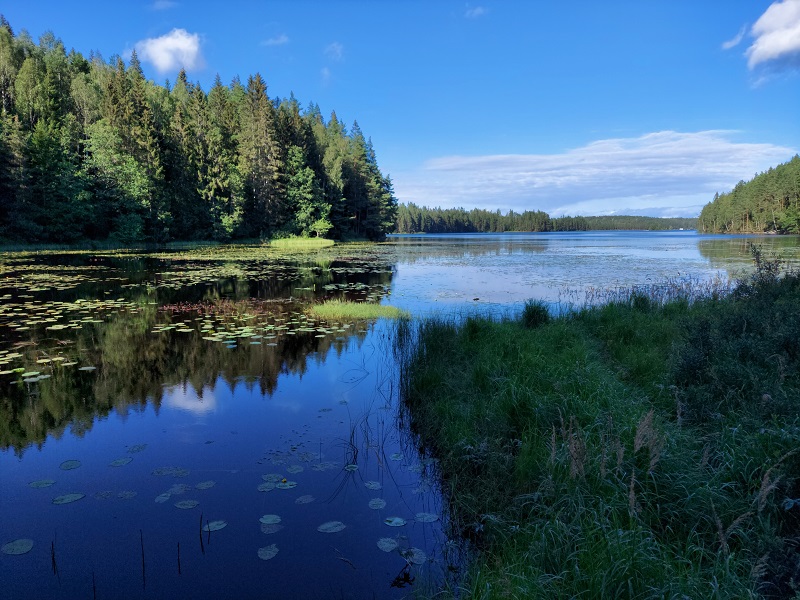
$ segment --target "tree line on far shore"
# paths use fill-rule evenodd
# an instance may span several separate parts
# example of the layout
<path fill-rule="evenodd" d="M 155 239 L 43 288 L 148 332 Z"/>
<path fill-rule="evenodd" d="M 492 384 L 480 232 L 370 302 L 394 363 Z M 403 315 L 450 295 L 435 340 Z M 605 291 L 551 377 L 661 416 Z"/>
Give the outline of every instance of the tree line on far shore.
<path fill-rule="evenodd" d="M 25 31 L 15 34 L 8 22 L 0 15 L 0 239 L 7 242 L 64 243 L 106 239 L 121 244 L 178 240 L 220 240 L 295 235 L 380 239 L 394 225 L 396 205 L 391 181 L 379 168 L 371 141 L 365 137 L 356 121 L 348 128 L 333 112 L 327 122 L 313 102 L 303 111 L 294 95 L 287 99 L 268 96 L 266 83 L 259 73 L 223 86 L 218 76 L 209 92 L 188 80 L 185 71 L 178 73 L 173 85 L 158 85 L 145 79 L 135 51 L 126 64 L 119 56 L 106 63 L 97 53 L 86 58 L 74 50 L 67 52 L 61 40 L 47 32 L 35 43 Z"/>
<path fill-rule="evenodd" d="M 478 209 L 466 210 L 462 208 L 447 209 L 422 207 L 411 203 L 398 205 L 395 228 L 395 233 L 484 233 L 613 230 L 657 230 L 696 229 L 697 218 L 665 218 L 617 215 L 584 217 L 580 216 L 573 217 L 569 216 L 553 218 L 543 211 L 506 212 Z"/>

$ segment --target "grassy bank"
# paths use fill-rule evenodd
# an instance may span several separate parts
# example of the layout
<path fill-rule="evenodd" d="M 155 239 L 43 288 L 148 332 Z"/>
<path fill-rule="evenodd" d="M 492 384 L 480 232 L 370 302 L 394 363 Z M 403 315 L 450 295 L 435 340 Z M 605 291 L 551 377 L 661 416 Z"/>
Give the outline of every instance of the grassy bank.
<path fill-rule="evenodd" d="M 333 246 L 335 244 L 334 240 L 322 238 L 288 237 L 290 238 L 281 238 L 270 240 L 269 246 L 274 248 L 288 250 L 311 250 Z"/>
<path fill-rule="evenodd" d="M 793 273 L 781 278 L 764 268 L 727 297 L 659 304 L 640 292 L 625 300 L 553 320 L 537 304 L 530 304 L 518 322 L 495 322 L 474 318 L 459 324 L 442 319 L 401 323 L 398 331 L 404 405 L 412 428 L 425 450 L 439 459 L 442 483 L 451 512 L 453 532 L 469 540 L 477 552 L 459 596 L 475 598 L 794 598 L 800 577 L 800 410 L 800 277 Z"/>
<path fill-rule="evenodd" d="M 396 307 L 372 303 L 337 300 L 330 300 L 324 303 L 311 305 L 307 311 L 316 317 L 331 321 L 348 321 L 364 319 L 373 319 L 382 317 L 395 319 L 408 315 Z"/>

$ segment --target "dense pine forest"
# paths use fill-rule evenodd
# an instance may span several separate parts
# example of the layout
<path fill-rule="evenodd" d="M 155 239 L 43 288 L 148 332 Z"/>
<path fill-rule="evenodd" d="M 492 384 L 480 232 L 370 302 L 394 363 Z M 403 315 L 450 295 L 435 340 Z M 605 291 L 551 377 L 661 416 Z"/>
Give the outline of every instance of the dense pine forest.
<path fill-rule="evenodd" d="M 207 93 L 181 70 L 172 86 L 146 81 L 135 51 L 127 62 L 116 56 L 107 63 L 96 53 L 87 58 L 73 50 L 67 53 L 61 40 L 47 32 L 36 44 L 25 31 L 15 34 L 9 23 L 0 15 L 0 241 L 31 243 L 70 243 L 99 239 L 122 244 L 179 240 L 220 240 L 295 235 L 334 237 L 340 239 L 380 239 L 394 225 L 396 206 L 391 180 L 379 170 L 371 140 L 366 139 L 356 121 L 349 129 L 333 112 L 327 122 L 315 103 L 302 110 L 296 98 L 270 98 L 260 73 L 223 85 L 219 77 Z"/>
<path fill-rule="evenodd" d="M 759 233 L 770 232 L 795 234 L 800 233 L 800 156 L 796 155 L 789 161 L 758 175 L 748 182 L 740 181 L 730 193 L 715 195 L 714 200 L 703 208 L 698 221 L 698 230 L 711 233 Z"/>
<path fill-rule="evenodd" d="M 547 213 L 540 211 L 525 211 L 519 214 L 513 211 L 503 214 L 499 211 L 476 209 L 468 211 L 462 208 L 446 209 L 421 207 L 411 203 L 398 205 L 395 232 L 400 233 L 484 233 L 517 231 L 532 232 L 564 231 L 615 230 L 657 230 L 696 229 L 697 218 L 662 218 L 638 216 L 550 217 Z"/>

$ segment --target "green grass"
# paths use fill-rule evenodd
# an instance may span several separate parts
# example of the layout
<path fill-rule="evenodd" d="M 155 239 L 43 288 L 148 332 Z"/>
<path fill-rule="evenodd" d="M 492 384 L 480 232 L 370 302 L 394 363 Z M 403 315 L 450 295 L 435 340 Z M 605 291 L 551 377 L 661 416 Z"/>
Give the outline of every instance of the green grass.
<path fill-rule="evenodd" d="M 270 247 L 289 250 L 302 250 L 323 248 L 332 246 L 336 243 L 331 239 L 320 238 L 289 237 L 291 238 L 284 238 L 274 239 L 269 242 Z"/>
<path fill-rule="evenodd" d="M 366 319 L 386 318 L 395 319 L 407 316 L 405 312 L 396 307 L 371 303 L 357 302 L 337 300 L 331 300 L 320 304 L 316 304 L 309 307 L 308 311 L 315 316 L 330 321 L 348 321 Z"/>
<path fill-rule="evenodd" d="M 402 368 L 401 391 L 407 418 L 424 452 L 439 458 L 441 480 L 450 511 L 451 534 L 469 540 L 478 553 L 457 596 L 468 598 L 706 598 L 795 597 L 800 563 L 794 544 L 800 532 L 800 435 L 800 275 L 760 276 L 739 284 L 730 296 L 656 302 L 641 290 L 619 301 L 548 320 L 531 304 L 517 323 L 471 318 L 462 323 L 440 319 L 399 322 L 397 339 Z"/>

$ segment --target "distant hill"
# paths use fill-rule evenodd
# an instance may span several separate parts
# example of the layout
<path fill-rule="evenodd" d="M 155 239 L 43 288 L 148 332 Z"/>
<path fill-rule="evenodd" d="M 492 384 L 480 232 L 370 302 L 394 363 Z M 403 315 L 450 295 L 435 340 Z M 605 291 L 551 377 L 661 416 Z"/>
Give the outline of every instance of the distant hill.
<path fill-rule="evenodd" d="M 411 203 L 398 205 L 394 233 L 489 233 L 519 231 L 534 232 L 562 231 L 615 230 L 662 230 L 695 229 L 697 225 L 697 218 L 663 218 L 640 216 L 621 216 L 565 217 L 551 218 L 547 213 L 540 211 L 526 211 L 519 213 L 513 211 L 503 214 L 499 211 L 490 211 L 482 209 L 473 209 L 468 211 L 462 208 L 447 209 L 422 207 Z"/>
<path fill-rule="evenodd" d="M 698 219 L 698 230 L 711 233 L 759 233 L 770 232 L 796 234 L 800 232 L 800 156 L 796 155 L 789 161 L 758 175 L 748 182 L 740 181 L 730 193 L 715 194 L 714 200 L 704 207 Z"/>

